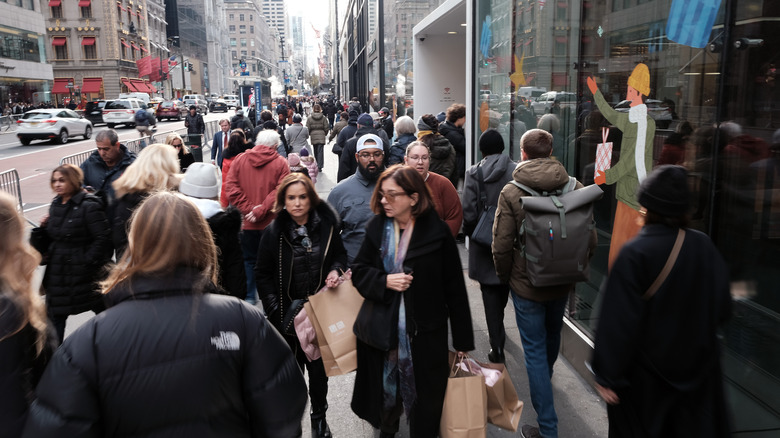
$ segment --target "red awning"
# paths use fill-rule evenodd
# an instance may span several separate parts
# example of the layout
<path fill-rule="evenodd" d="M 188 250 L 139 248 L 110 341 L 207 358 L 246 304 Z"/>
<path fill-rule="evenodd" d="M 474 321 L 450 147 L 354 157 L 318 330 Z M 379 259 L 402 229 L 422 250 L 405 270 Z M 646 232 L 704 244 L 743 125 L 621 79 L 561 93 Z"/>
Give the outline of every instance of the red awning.
<path fill-rule="evenodd" d="M 61 4 L 61 0 L 49 0 L 49 4 L 48 2 L 49 7 L 59 7 Z"/>
<path fill-rule="evenodd" d="M 63 46 L 66 44 L 67 40 L 67 38 L 65 37 L 58 36 L 53 38 L 52 43 L 53 46 Z"/>
<path fill-rule="evenodd" d="M 67 86 L 69 82 L 73 82 L 72 78 L 54 78 L 54 85 L 52 90 L 52 94 L 70 94 L 70 91 Z"/>
<path fill-rule="evenodd" d="M 99 93 L 103 82 L 103 78 L 84 78 L 82 85 L 82 93 Z"/>
<path fill-rule="evenodd" d="M 122 83 L 127 87 L 129 91 L 133 92 L 140 91 L 138 90 L 137 90 L 132 82 L 128 79 L 123 78 L 122 80 L 121 78 Z"/>
<path fill-rule="evenodd" d="M 90 46 L 95 45 L 95 37 L 83 37 L 82 41 L 82 45 L 85 46 Z"/>
<path fill-rule="evenodd" d="M 140 92 L 144 92 L 148 93 L 150 91 L 146 85 L 143 81 L 144 80 L 135 79 L 131 79 L 130 81 L 134 86 L 136 90 Z"/>
<path fill-rule="evenodd" d="M 140 48 L 141 51 L 144 52 L 148 53 L 148 50 L 144 47 L 146 46 L 141 45 Z"/>
<path fill-rule="evenodd" d="M 78 5 L 80 7 L 90 7 L 91 3 L 91 0 L 79 0 Z"/>
<path fill-rule="evenodd" d="M 131 48 L 129 44 L 123 39 L 122 41 L 121 39 L 121 44 L 127 48 Z"/>
<path fill-rule="evenodd" d="M 132 48 L 135 50 L 140 50 L 138 46 L 137 46 L 135 42 L 131 42 Z"/>
<path fill-rule="evenodd" d="M 150 83 L 146 83 L 147 87 L 149 88 L 150 92 L 154 93 L 158 92 L 157 91 L 156 87 L 152 84 Z"/>
<path fill-rule="evenodd" d="M 566 43 L 567 41 L 567 37 L 563 36 L 557 36 L 556 38 L 556 42 L 561 43 Z"/>

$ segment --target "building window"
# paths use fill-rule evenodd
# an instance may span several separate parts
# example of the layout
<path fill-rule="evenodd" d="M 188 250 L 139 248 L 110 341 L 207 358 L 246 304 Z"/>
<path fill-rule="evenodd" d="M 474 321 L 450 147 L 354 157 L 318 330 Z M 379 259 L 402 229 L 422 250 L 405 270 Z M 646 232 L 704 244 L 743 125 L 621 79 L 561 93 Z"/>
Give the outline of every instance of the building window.
<path fill-rule="evenodd" d="M 67 47 L 67 37 L 55 37 L 52 42 L 55 54 L 55 59 L 60 60 L 65 60 L 69 59 Z"/>
<path fill-rule="evenodd" d="M 250 40 L 250 46 L 253 47 L 255 46 L 255 42 L 254 40 Z"/>
<path fill-rule="evenodd" d="M 253 14 L 250 14 L 249 17 L 249 21 L 254 21 L 253 18 L 254 17 Z"/>
<path fill-rule="evenodd" d="M 250 25 L 250 34 L 254 34 L 254 25 Z"/>
<path fill-rule="evenodd" d="M 251 68 L 252 73 L 256 73 L 256 66 L 257 65 L 253 64 L 252 63 Z"/>
<path fill-rule="evenodd" d="M 239 21 L 243 22 L 244 20 L 245 22 L 245 16 L 244 14 L 240 14 L 239 17 Z"/>
<path fill-rule="evenodd" d="M 237 58 L 237 52 L 238 51 L 234 50 L 232 52 L 232 58 L 235 59 Z"/>
<path fill-rule="evenodd" d="M 62 7 L 60 2 L 50 2 L 51 8 L 51 17 L 56 19 L 60 19 L 64 17 L 63 16 Z"/>
<path fill-rule="evenodd" d="M 256 52 L 254 50 L 252 51 L 251 52 L 251 56 L 254 56 L 252 57 L 256 56 Z"/>
<path fill-rule="evenodd" d="M 230 13 L 232 14 L 229 14 L 229 20 L 234 21 L 235 19 L 234 14 Z"/>
<path fill-rule="evenodd" d="M 247 45 L 247 40 L 245 38 L 241 38 L 240 41 L 241 48 L 242 47 L 246 47 Z"/>
<path fill-rule="evenodd" d="M 230 45 L 231 47 L 235 47 L 237 45 L 236 40 L 235 38 L 230 38 Z"/>
<path fill-rule="evenodd" d="M 83 46 L 84 50 L 84 59 L 92 60 L 97 59 L 97 54 L 96 47 L 93 43 L 92 45 L 87 45 Z"/>
<path fill-rule="evenodd" d="M 235 25 L 229 25 L 229 32 L 233 33 L 237 30 L 236 29 Z"/>
<path fill-rule="evenodd" d="M 246 25 L 240 25 L 239 28 L 239 33 L 242 34 L 246 34 Z"/>
<path fill-rule="evenodd" d="M 85 18 L 85 19 L 89 18 L 93 18 L 92 16 L 91 5 L 87 5 L 89 6 L 83 6 L 79 8 L 80 10 L 81 18 Z"/>
<path fill-rule="evenodd" d="M 241 52 L 241 56 L 244 57 L 248 56 L 247 53 L 247 51 L 246 50 L 242 50 Z"/>

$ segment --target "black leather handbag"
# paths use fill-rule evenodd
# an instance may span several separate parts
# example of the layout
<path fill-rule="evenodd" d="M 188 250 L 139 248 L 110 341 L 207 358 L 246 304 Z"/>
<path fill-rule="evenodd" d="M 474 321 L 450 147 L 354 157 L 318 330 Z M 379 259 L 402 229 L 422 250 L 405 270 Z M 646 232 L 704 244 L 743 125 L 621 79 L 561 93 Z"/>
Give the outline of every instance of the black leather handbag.
<path fill-rule="evenodd" d="M 369 299 L 365 299 L 359 311 L 353 328 L 353 332 L 360 341 L 382 351 L 388 351 L 397 347 L 398 343 L 397 337 L 400 302 L 402 295 L 401 293 L 396 293 L 391 303 L 386 303 Z"/>
<path fill-rule="evenodd" d="M 477 169 L 480 195 L 480 206 L 481 212 L 477 223 L 470 237 L 471 241 L 483 246 L 491 247 L 493 238 L 492 232 L 497 206 L 488 206 L 483 173 L 480 165 Z"/>

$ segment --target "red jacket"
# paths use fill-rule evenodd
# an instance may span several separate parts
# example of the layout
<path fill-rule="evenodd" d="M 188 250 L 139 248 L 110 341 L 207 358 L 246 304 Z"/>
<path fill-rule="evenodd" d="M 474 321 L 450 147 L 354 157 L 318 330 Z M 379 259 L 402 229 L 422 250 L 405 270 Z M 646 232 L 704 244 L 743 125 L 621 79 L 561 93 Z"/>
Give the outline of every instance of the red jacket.
<path fill-rule="evenodd" d="M 275 214 L 271 213 L 276 196 L 277 186 L 284 177 L 290 173 L 287 161 L 278 154 L 275 148 L 260 145 L 237 156 L 231 164 L 225 185 L 225 190 L 229 203 L 235 206 L 245 215 L 251 211 L 258 218 L 257 222 L 250 222 L 245 219 L 243 223 L 243 229 L 254 230 L 262 230 L 274 219 Z"/>

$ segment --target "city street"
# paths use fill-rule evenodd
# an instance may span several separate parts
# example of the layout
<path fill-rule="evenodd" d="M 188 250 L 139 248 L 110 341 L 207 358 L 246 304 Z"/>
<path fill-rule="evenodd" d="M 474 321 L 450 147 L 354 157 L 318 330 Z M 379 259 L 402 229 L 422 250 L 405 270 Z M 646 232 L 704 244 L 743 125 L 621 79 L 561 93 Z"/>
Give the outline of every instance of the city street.
<path fill-rule="evenodd" d="M 583 380 L 563 357 L 559 356 L 554 372 L 553 385 L 556 407 L 559 419 L 559 434 L 563 437 L 607 437 L 607 419 L 604 404 L 589 384 Z M 94 139 L 87 142 L 79 141 L 57 146 L 17 146 L 1 147 L 0 153 L 9 155 L 0 159 L 0 168 L 4 169 L 16 166 L 22 176 L 22 190 L 26 205 L 30 205 L 31 210 L 26 209 L 26 217 L 33 219 L 46 212 L 45 207 L 52 197 L 47 180 L 52 168 L 56 166 L 60 157 L 94 147 Z M 355 373 L 330 378 L 328 400 L 330 406 L 327 418 L 335 437 L 358 438 L 377 437 L 378 433 L 367 423 L 356 417 L 352 412 L 350 406 Z M 524 403 L 520 425 L 526 423 L 535 424 L 535 413 L 531 403 L 520 337 L 514 316 L 511 300 L 505 311 L 504 323 L 507 331 L 506 364 L 519 397 Z M 465 275 L 473 321 L 476 350 L 472 354 L 477 360 L 486 361 L 489 348 L 484 310 L 478 283 L 467 278 L 466 272 L 468 256 L 466 246 L 458 244 L 463 270 L 457 275 Z M 330 152 L 330 145 L 326 145 L 325 167 L 316 184 L 318 193 L 324 200 L 335 185 L 338 157 Z M 91 311 L 69 317 L 66 329 L 66 337 L 95 314 Z M 501 437 L 520 436 L 519 432 L 513 433 L 488 424 L 487 437 Z M 303 436 L 308 437 L 312 433 L 307 414 L 302 420 Z M 129 129 L 122 129 L 119 136 L 123 139 L 135 139 L 137 134 Z M 408 437 L 410 433 L 403 417 L 399 437 Z M 181 123 L 161 124 L 159 131 L 181 127 Z M 204 119 L 211 120 L 222 118 L 223 114 L 210 114 Z"/>
<path fill-rule="evenodd" d="M 94 137 L 101 131 L 108 128 L 102 124 L 94 127 L 92 138 L 88 140 L 72 139 L 66 144 L 53 144 L 47 141 L 36 141 L 27 147 L 21 144 L 13 131 L 3 132 L 0 136 L 0 172 L 15 168 L 19 174 L 25 217 L 33 222 L 37 223 L 41 216 L 46 213 L 47 207 L 54 195 L 49 186 L 49 178 L 53 169 L 57 167 L 62 157 L 96 148 Z M 117 131 L 121 142 L 138 139 L 139 135 L 135 128 L 117 127 Z M 167 122 L 158 122 L 158 134 L 184 127 L 184 122 Z M 217 120 L 235 115 L 232 110 L 227 113 L 210 113 L 204 117 L 204 121 Z"/>

